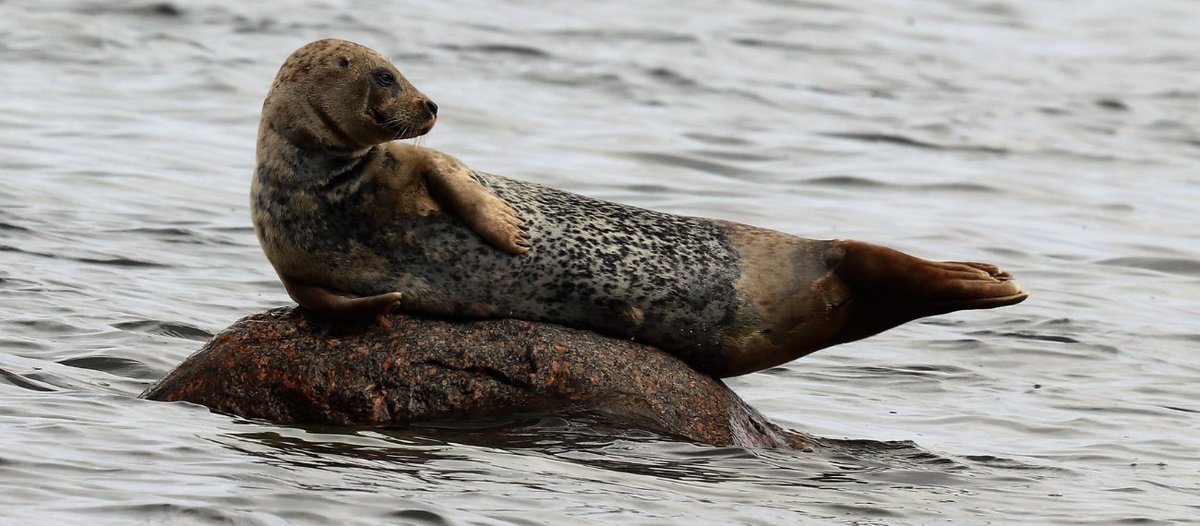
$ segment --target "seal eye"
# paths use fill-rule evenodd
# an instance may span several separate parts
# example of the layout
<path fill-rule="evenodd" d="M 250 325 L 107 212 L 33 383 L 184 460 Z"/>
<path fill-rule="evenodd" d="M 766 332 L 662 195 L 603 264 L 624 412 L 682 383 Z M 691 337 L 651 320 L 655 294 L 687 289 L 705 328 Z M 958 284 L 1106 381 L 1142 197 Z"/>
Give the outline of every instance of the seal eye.
<path fill-rule="evenodd" d="M 390 72 L 385 70 L 381 70 L 374 73 L 374 80 L 382 87 L 390 87 L 396 85 L 396 77 Z"/>

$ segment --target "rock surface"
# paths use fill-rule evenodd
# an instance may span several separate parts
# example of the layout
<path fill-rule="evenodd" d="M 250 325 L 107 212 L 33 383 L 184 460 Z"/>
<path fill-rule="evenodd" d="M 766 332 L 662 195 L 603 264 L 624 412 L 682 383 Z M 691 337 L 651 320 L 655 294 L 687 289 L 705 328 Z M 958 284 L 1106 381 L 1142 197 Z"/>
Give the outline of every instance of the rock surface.
<path fill-rule="evenodd" d="M 311 320 L 296 309 L 281 308 L 250 316 L 225 329 L 141 396 L 154 400 L 194 402 L 222 412 L 284 424 L 324 424 L 388 426 L 459 421 L 486 421 L 559 414 L 588 414 L 618 428 L 638 428 L 706 444 L 769 448 L 805 448 L 813 443 L 810 437 L 781 429 L 745 403 L 722 382 L 692 370 L 676 358 L 650 347 L 559 326 L 514 320 L 455 322 L 392 314 L 387 317 L 390 327 L 380 324 L 358 327 L 337 327 Z"/>

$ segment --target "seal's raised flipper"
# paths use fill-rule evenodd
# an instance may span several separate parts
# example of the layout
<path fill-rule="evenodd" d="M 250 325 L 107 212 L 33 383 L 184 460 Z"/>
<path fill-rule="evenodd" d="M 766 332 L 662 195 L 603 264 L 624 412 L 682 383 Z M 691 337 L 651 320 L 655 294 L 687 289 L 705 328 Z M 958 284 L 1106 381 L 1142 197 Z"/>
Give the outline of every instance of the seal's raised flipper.
<path fill-rule="evenodd" d="M 427 174 L 427 182 L 431 196 L 441 205 L 453 214 L 461 219 L 477 233 L 498 248 L 514 254 L 520 254 L 529 250 L 531 243 L 518 214 L 507 202 L 493 193 L 473 178 L 465 168 L 448 170 L 434 170 Z"/>
<path fill-rule="evenodd" d="M 529 250 L 531 242 L 517 211 L 503 199 L 496 195 L 472 176 L 469 168 L 453 157 L 431 150 L 424 150 L 425 158 L 424 177 L 431 197 L 442 207 L 465 222 L 469 227 L 493 245 L 512 254 L 521 254 Z"/>
<path fill-rule="evenodd" d="M 290 297 L 303 307 L 321 316 L 340 319 L 364 319 L 379 318 L 390 310 L 402 297 L 402 293 L 396 292 L 364 297 L 348 297 L 340 295 L 327 288 L 308 284 L 280 277 Z"/>
<path fill-rule="evenodd" d="M 938 262 L 921 259 L 893 249 L 856 241 L 839 241 L 844 254 L 834 273 L 850 290 L 850 319 L 837 338 L 841 343 L 864 338 L 918 318 L 961 310 L 994 308 L 1019 303 L 1029 296 L 1012 280 L 1010 275 L 994 265 L 970 262 Z"/>

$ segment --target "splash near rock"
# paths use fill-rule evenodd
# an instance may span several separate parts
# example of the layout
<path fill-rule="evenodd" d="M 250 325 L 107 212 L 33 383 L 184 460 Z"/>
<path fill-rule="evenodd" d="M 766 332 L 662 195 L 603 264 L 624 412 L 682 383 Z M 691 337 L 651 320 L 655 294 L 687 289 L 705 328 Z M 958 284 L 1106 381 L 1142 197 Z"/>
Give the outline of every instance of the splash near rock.
<path fill-rule="evenodd" d="M 461 421 L 487 421 L 555 414 L 590 414 L 615 427 L 643 429 L 706 444 L 772 448 L 806 448 L 814 442 L 810 437 L 781 429 L 745 403 L 721 381 L 695 371 L 676 358 L 650 347 L 559 326 L 506 319 L 486 321 L 454 322 L 390 314 L 390 327 L 379 325 L 351 328 L 330 326 L 311 320 L 293 308 L 281 308 L 250 316 L 227 328 L 141 396 L 161 401 L 189 401 L 222 412 L 284 424 L 322 424 L 390 426 Z"/>

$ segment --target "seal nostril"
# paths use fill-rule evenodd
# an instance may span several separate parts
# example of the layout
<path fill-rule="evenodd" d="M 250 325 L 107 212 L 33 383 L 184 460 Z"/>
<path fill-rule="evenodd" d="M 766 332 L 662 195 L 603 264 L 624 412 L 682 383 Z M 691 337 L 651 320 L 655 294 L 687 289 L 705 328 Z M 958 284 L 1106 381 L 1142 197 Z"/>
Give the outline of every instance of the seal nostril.
<path fill-rule="evenodd" d="M 431 115 L 436 116 L 438 112 L 438 105 L 430 100 L 425 100 L 425 105 L 427 109 Z"/>

